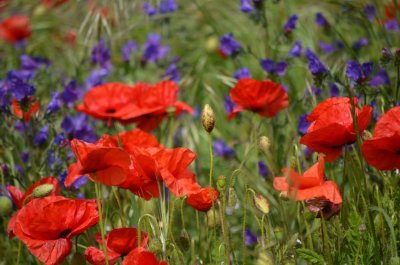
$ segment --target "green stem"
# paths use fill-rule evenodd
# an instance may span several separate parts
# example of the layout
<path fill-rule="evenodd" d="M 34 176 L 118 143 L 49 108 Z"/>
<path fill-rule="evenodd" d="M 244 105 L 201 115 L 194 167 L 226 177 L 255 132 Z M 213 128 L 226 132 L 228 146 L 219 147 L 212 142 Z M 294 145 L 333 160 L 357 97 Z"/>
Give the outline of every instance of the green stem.
<path fill-rule="evenodd" d="M 329 242 L 329 238 L 327 234 L 326 226 L 324 218 L 323 213 L 324 212 L 320 211 L 321 217 L 320 219 L 321 223 L 321 231 L 323 246 L 323 250 L 324 256 L 327 261 L 327 263 L 328 265 L 332 265 L 333 263 L 331 253 L 332 253 L 330 247 Z"/>
<path fill-rule="evenodd" d="M 102 242 L 102 246 L 105 257 L 105 259 L 106 265 L 110 264 L 109 263 L 108 259 L 107 248 L 105 238 L 105 234 L 103 221 L 103 217 L 102 206 L 100 201 L 101 197 L 101 192 L 99 186 L 99 185 L 96 181 L 96 175 L 94 174 L 96 199 L 99 212 L 99 223 L 101 236 Z"/>
<path fill-rule="evenodd" d="M 219 206 L 219 211 L 221 223 L 223 237 L 225 244 L 225 260 L 226 264 L 231 264 L 230 255 L 230 249 L 229 234 L 228 227 L 226 219 L 224 215 L 225 209 L 225 194 L 222 194 L 221 198 L 221 202 L 222 203 L 218 202 Z"/>
<path fill-rule="evenodd" d="M 20 261 L 21 251 L 22 244 L 20 240 L 18 243 L 18 252 L 16 264 L 19 265 Z"/>

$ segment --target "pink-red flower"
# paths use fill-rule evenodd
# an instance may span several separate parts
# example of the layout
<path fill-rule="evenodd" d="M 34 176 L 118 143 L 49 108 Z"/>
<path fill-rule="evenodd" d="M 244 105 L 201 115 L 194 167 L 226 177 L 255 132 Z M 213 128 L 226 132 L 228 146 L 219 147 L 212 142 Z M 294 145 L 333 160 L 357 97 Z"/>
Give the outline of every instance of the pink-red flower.
<path fill-rule="evenodd" d="M 210 193 L 210 189 L 211 188 L 207 187 L 205 188 L 201 188 L 196 191 L 197 192 L 189 193 L 187 196 L 187 204 L 199 211 L 207 212 L 212 207 L 212 205 L 216 203 L 218 196 L 218 192 L 213 188 Z"/>
<path fill-rule="evenodd" d="M 307 120 L 311 123 L 305 135 L 301 138 L 300 143 L 305 145 L 313 151 L 326 154 L 326 161 L 330 162 L 336 160 L 340 155 L 342 151 L 342 147 L 348 144 L 353 144 L 356 140 L 356 135 L 353 122 L 352 113 L 352 106 L 349 98 L 337 98 L 330 98 L 318 104 L 308 117 L 307 115 Z M 361 109 L 358 108 L 358 101 L 354 97 L 355 113 L 357 118 L 358 128 L 360 134 L 364 131 L 370 122 L 372 111 L 372 106 L 365 106 Z"/>
<path fill-rule="evenodd" d="M 238 113 L 245 109 L 249 110 L 265 117 L 271 118 L 277 115 L 277 113 L 288 106 L 288 96 L 284 89 L 278 84 L 270 80 L 259 81 L 251 78 L 242 78 L 230 92 L 230 96 L 233 102 L 237 104 L 228 118 L 233 118 Z"/>
<path fill-rule="evenodd" d="M 400 169 L 400 107 L 394 107 L 384 114 L 378 121 L 374 130 L 373 138 L 365 141 L 362 146 L 362 152 L 365 159 L 369 164 L 380 170 L 389 170 Z"/>
<path fill-rule="evenodd" d="M 138 232 L 136 228 L 117 228 L 119 229 L 114 229 L 105 237 L 106 243 L 108 262 L 109 265 L 116 264 L 120 258 L 125 256 L 138 247 Z M 91 246 L 86 249 L 85 253 L 85 257 L 87 261 L 91 264 L 98 265 L 104 265 L 106 259 L 103 251 L 104 250 Z M 145 247 L 148 242 L 148 238 L 145 232 L 141 232 L 141 243 L 140 247 Z M 100 233 L 96 233 L 95 238 L 99 245 L 102 245 L 102 241 Z"/>
<path fill-rule="evenodd" d="M 16 217 L 14 228 L 14 233 L 26 246 L 33 255 L 43 263 L 47 265 L 53 265 L 60 264 L 70 252 L 72 247 L 71 238 L 80 234 L 97 223 L 99 219 L 96 202 L 93 200 L 68 199 L 60 196 L 50 196 L 45 198 L 35 199 L 30 202 L 19 211 Z"/>
<path fill-rule="evenodd" d="M 29 105 L 29 107 L 25 112 L 21 109 L 20 104 L 21 103 L 14 99 L 13 98 L 12 103 L 13 111 L 15 116 L 22 119 L 27 122 L 28 121 L 29 121 L 31 116 L 35 114 L 39 111 L 39 101 L 34 100 L 33 96 L 30 100 Z"/>
<path fill-rule="evenodd" d="M 31 28 L 29 20 L 30 20 L 28 16 L 20 15 L 15 15 L 3 20 L 0 24 L 0 38 L 1 38 L 10 43 L 13 44 L 20 41 L 24 40 L 30 37 L 31 33 Z"/>
<path fill-rule="evenodd" d="M 342 204 L 342 198 L 339 190 L 335 182 L 331 181 L 326 181 L 324 175 L 324 160 L 323 156 L 320 156 L 319 161 L 310 168 L 305 171 L 303 175 L 298 174 L 295 170 L 291 169 L 288 173 L 286 168 L 282 169 L 283 173 L 288 175 L 288 177 L 278 177 L 274 178 L 273 186 L 276 190 L 284 192 L 291 198 L 295 200 L 321 199 L 325 199 L 334 204 Z"/>
<path fill-rule="evenodd" d="M 165 261 L 158 261 L 158 260 L 154 253 L 151 252 L 142 247 L 139 247 L 134 250 L 128 254 L 124 260 L 123 259 L 122 265 L 167 265 L 169 264 Z"/>

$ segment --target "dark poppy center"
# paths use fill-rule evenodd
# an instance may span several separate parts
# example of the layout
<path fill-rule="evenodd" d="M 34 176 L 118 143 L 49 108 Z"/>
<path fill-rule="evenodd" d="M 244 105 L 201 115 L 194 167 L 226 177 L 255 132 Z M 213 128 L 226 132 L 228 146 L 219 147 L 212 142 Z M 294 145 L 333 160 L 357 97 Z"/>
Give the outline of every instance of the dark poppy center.
<path fill-rule="evenodd" d="M 117 111 L 113 108 L 108 108 L 110 109 L 106 109 L 106 113 L 111 114 L 116 112 Z"/>
<path fill-rule="evenodd" d="M 72 230 L 68 228 L 64 230 L 59 234 L 58 238 L 66 238 L 66 236 L 72 232 Z"/>

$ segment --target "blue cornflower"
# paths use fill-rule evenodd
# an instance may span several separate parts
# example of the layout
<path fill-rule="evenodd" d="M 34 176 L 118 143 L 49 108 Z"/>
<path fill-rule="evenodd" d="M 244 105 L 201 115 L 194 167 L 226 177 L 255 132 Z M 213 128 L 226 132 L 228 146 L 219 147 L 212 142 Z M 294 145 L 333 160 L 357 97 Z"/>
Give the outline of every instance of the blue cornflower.
<path fill-rule="evenodd" d="M 313 75 L 323 74 L 323 73 L 327 72 L 327 68 L 325 66 L 319 59 L 316 54 L 309 49 L 307 47 L 305 54 L 305 55 L 308 60 L 308 67 L 310 71 Z"/>
<path fill-rule="evenodd" d="M 238 80 L 242 78 L 250 78 L 251 76 L 251 74 L 249 68 L 245 67 L 240 69 L 236 71 L 235 71 L 234 75 L 233 75 L 236 80 Z"/>
<path fill-rule="evenodd" d="M 35 91 L 35 87 L 29 84 L 22 79 L 13 71 L 11 71 L 7 73 L 6 82 L 8 89 L 13 97 L 18 101 L 20 101 L 30 96 L 34 95 Z"/>
<path fill-rule="evenodd" d="M 284 61 L 276 62 L 270 59 L 261 59 L 260 63 L 263 69 L 267 72 L 271 74 L 276 74 L 279 76 L 284 76 L 287 70 L 287 63 Z"/>
<path fill-rule="evenodd" d="M 332 44 L 320 41 L 322 42 L 319 43 L 319 47 L 322 52 L 326 54 L 328 54 L 334 52 L 336 48 L 334 44 Z"/>
<path fill-rule="evenodd" d="M 91 62 L 99 65 L 103 68 L 110 69 L 111 67 L 110 58 L 111 60 L 110 50 L 107 46 L 105 40 L 103 39 L 102 38 L 92 50 L 91 55 Z"/>
<path fill-rule="evenodd" d="M 54 92 L 52 95 L 51 99 L 46 109 L 46 113 L 51 113 L 55 112 L 61 108 L 61 102 L 59 98 L 59 94 L 58 92 Z"/>
<path fill-rule="evenodd" d="M 339 88 L 335 83 L 331 83 L 329 84 L 330 90 L 330 96 L 333 97 L 338 97 L 340 94 Z"/>
<path fill-rule="evenodd" d="M 156 14 L 157 14 L 157 9 L 148 2 L 145 2 L 143 5 L 143 9 L 144 13 L 148 15 L 148 16 L 152 16 Z"/>
<path fill-rule="evenodd" d="M 222 54 L 226 56 L 230 56 L 235 54 L 239 52 L 241 47 L 240 43 L 234 39 L 233 34 L 231 33 L 227 34 L 226 34 L 220 38 L 220 45 L 219 49 Z"/>
<path fill-rule="evenodd" d="M 364 12 L 368 19 L 368 20 L 372 21 L 375 18 L 376 14 L 376 7 L 374 5 L 370 4 L 369 4 L 364 7 Z"/>
<path fill-rule="evenodd" d="M 143 58 L 145 61 L 153 63 L 164 58 L 168 53 L 170 49 L 168 46 L 162 46 L 160 42 L 161 40 L 161 36 L 155 33 L 149 33 L 147 39 L 146 44 L 145 42 L 144 49 Z"/>
<path fill-rule="evenodd" d="M 381 68 L 380 67 L 376 75 L 371 79 L 369 84 L 372 86 L 377 87 L 381 86 L 382 85 L 388 85 L 390 84 L 390 80 L 388 74 L 385 69 Z"/>
<path fill-rule="evenodd" d="M 358 39 L 355 43 L 354 41 L 352 48 L 353 47 L 354 50 L 358 50 L 368 45 L 368 39 L 366 38 L 362 38 Z"/>
<path fill-rule="evenodd" d="M 308 115 L 308 114 L 304 113 L 306 114 L 303 114 L 299 117 L 298 130 L 301 135 L 305 135 L 306 134 L 308 129 L 310 125 L 310 124 L 306 119 Z"/>
<path fill-rule="evenodd" d="M 259 175 L 265 178 L 268 176 L 269 172 L 267 165 L 261 160 L 259 160 L 258 163 L 258 171 Z"/>
<path fill-rule="evenodd" d="M 60 93 L 60 98 L 67 106 L 71 106 L 73 103 L 79 99 L 81 95 L 81 91 L 79 90 L 78 85 L 76 80 L 71 80 L 65 87 L 61 94 Z"/>
<path fill-rule="evenodd" d="M 129 62 L 131 57 L 132 53 L 136 52 L 138 48 L 136 42 L 132 40 L 129 40 L 122 48 L 121 50 L 122 54 L 123 61 L 128 62 Z"/>
<path fill-rule="evenodd" d="M 301 56 L 302 50 L 302 46 L 301 41 L 296 41 L 292 47 L 291 48 L 289 52 L 289 56 L 293 57 L 297 57 Z"/>
<path fill-rule="evenodd" d="M 358 82 L 365 80 L 373 71 L 373 63 L 371 62 L 367 62 L 360 65 L 360 63 L 356 61 L 352 60 L 349 60 L 347 64 L 346 71 L 346 75 L 351 81 Z"/>
<path fill-rule="evenodd" d="M 163 78 L 166 78 L 175 82 L 179 82 L 180 80 L 180 74 L 178 69 L 176 63 L 173 63 L 169 65 L 165 72 L 163 76 Z"/>
<path fill-rule="evenodd" d="M 172 13 L 176 11 L 178 7 L 174 0 L 162 0 L 160 3 L 159 7 L 160 13 Z"/>
<path fill-rule="evenodd" d="M 49 130 L 48 126 L 46 125 L 47 126 L 43 126 L 36 135 L 35 134 L 34 141 L 35 145 L 40 145 L 46 142 L 48 138 Z"/>
<path fill-rule="evenodd" d="M 251 3 L 251 0 L 240 0 L 240 10 L 245 13 L 249 13 L 253 11 L 254 9 Z"/>
<path fill-rule="evenodd" d="M 315 23 L 319 26 L 323 27 L 327 27 L 329 26 L 329 22 L 326 19 L 321 12 L 317 12 L 319 13 L 316 13 L 315 18 Z"/>
<path fill-rule="evenodd" d="M 217 140 L 215 140 L 212 145 L 213 147 L 213 149 L 216 155 L 225 158 L 231 158 L 235 156 L 236 155 L 234 149 L 233 149 L 229 146 L 221 139 Z"/>
<path fill-rule="evenodd" d="M 292 30 L 296 28 L 297 20 L 298 20 L 298 16 L 296 14 L 292 14 L 289 18 L 285 25 L 284 26 L 284 30 L 285 34 L 287 34 L 291 33 Z"/>
<path fill-rule="evenodd" d="M 248 247 L 250 247 L 256 244 L 257 242 L 257 236 L 253 234 L 251 230 L 248 228 L 246 229 L 245 230 L 245 245 Z"/>

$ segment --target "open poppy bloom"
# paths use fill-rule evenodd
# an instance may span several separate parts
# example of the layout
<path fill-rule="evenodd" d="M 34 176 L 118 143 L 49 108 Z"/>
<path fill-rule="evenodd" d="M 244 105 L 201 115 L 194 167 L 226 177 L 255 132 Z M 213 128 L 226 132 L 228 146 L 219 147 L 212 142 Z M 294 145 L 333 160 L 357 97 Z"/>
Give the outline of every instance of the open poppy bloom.
<path fill-rule="evenodd" d="M 274 178 L 273 186 L 275 190 L 287 192 L 289 197 L 295 200 L 324 199 L 334 204 L 342 204 L 342 198 L 339 190 L 336 184 L 332 181 L 325 181 L 324 172 L 324 160 L 323 156 L 320 156 L 318 163 L 314 164 L 312 167 L 305 171 L 303 175 L 298 174 L 295 170 L 291 169 L 287 177 L 278 177 Z M 285 167 L 282 171 L 285 175 L 287 171 Z"/>
<path fill-rule="evenodd" d="M 128 112 L 129 114 L 130 109 L 134 107 L 133 103 L 135 99 L 131 87 L 125 84 L 121 83 L 109 83 L 101 85 L 92 88 L 84 95 L 83 102 L 76 107 L 77 110 L 95 118 L 99 119 L 106 120 L 110 123 L 112 120 L 121 121 Z"/>
<path fill-rule="evenodd" d="M 188 105 L 181 101 L 177 101 L 179 90 L 178 86 L 173 81 L 165 80 L 152 85 L 154 86 L 144 83 L 138 83 L 133 87 L 133 91 L 135 99 L 135 108 L 130 109 L 130 112 L 123 118 L 125 123 L 136 123 L 138 128 L 140 128 L 146 131 L 150 131 L 156 128 L 168 114 L 169 110 L 173 112 L 175 116 L 179 116 L 183 112 L 193 113 L 193 109 Z"/>
<path fill-rule="evenodd" d="M 354 143 L 356 140 L 356 135 L 353 122 L 352 113 L 352 106 L 349 98 L 340 98 L 332 97 L 318 104 L 307 118 L 307 121 L 311 122 L 306 134 L 301 138 L 300 143 L 305 145 L 313 151 L 325 154 L 327 163 L 338 159 L 342 151 L 342 147 L 345 145 Z M 358 101 L 354 97 L 355 113 L 357 117 L 359 133 L 362 134 L 370 122 L 372 114 L 372 106 L 365 106 L 360 110 L 357 105 Z"/>
<path fill-rule="evenodd" d="M 209 210 L 212 206 L 212 205 L 216 203 L 218 196 L 218 192 L 213 188 L 211 192 L 209 187 L 205 187 L 207 188 L 201 188 L 196 192 L 187 194 L 187 204 L 191 206 L 196 210 L 205 212 Z M 212 193 L 212 201 L 211 199 L 211 195 Z"/>
<path fill-rule="evenodd" d="M 105 238 L 107 250 L 108 262 L 109 265 L 112 265 L 117 263 L 120 257 L 123 257 L 127 255 L 132 251 L 138 247 L 138 233 L 136 228 L 119 228 L 117 229 L 113 229 Z M 103 250 L 92 246 L 91 246 L 86 249 L 85 253 L 85 257 L 87 261 L 91 264 L 98 265 L 105 265 L 105 256 Z M 145 247 L 148 242 L 148 237 L 143 231 L 141 234 L 141 247 Z M 102 246 L 102 241 L 100 233 L 96 233 L 95 236 L 97 242 Z"/>
<path fill-rule="evenodd" d="M 278 112 L 288 106 L 288 96 L 284 89 L 280 85 L 269 80 L 260 81 L 249 78 L 242 78 L 230 92 L 230 96 L 233 102 L 237 104 L 231 113 L 229 114 L 228 119 L 233 119 L 237 114 L 245 109 L 252 111 L 262 116 L 270 118 L 276 116 Z"/>
<path fill-rule="evenodd" d="M 22 119 L 27 122 L 28 121 L 30 120 L 30 117 L 39 111 L 39 102 L 34 100 L 35 99 L 31 98 L 31 102 L 29 103 L 30 105 L 27 111 L 23 112 L 20 106 L 20 102 L 14 99 L 12 101 L 13 111 L 15 116 Z"/>
<path fill-rule="evenodd" d="M 167 261 L 162 261 L 160 263 L 154 253 L 151 252 L 142 247 L 139 247 L 130 252 L 123 261 L 121 265 L 168 265 Z"/>
<path fill-rule="evenodd" d="M 20 15 L 15 15 L 3 20 L 0 24 L 0 38 L 1 38 L 10 43 L 13 44 L 19 41 L 21 41 L 30 37 L 31 33 L 31 29 L 28 16 Z"/>
<path fill-rule="evenodd" d="M 70 253 L 72 245 L 71 238 L 82 233 L 89 228 L 93 226 L 98 222 L 99 218 L 96 201 L 94 200 L 88 200 L 70 199 L 59 196 L 51 196 L 33 200 L 23 207 L 18 213 L 15 221 L 14 232 L 16 236 L 23 242 L 34 256 L 46 265 L 53 265 L 60 264 L 66 257 Z"/>
<path fill-rule="evenodd" d="M 400 169 L 400 107 L 394 107 L 384 114 L 378 121 L 375 127 L 373 137 L 372 139 L 364 141 L 362 148 L 362 152 L 365 159 L 369 164 L 380 170 L 389 170 Z"/>

